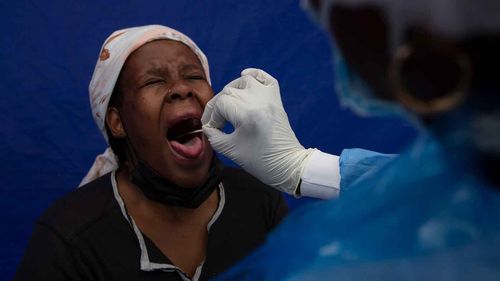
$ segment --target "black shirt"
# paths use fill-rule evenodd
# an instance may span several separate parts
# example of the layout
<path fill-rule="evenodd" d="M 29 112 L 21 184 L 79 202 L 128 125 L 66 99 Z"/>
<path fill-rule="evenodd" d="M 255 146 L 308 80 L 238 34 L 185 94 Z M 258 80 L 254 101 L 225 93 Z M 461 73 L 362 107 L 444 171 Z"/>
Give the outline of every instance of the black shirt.
<path fill-rule="evenodd" d="M 36 223 L 35 229 L 14 280 L 190 280 L 187 276 L 174 266 L 164 254 L 143 234 L 139 230 L 128 215 L 116 188 L 114 173 L 110 173 L 70 193 L 58 201 L 46 211 Z M 206 280 L 226 270 L 263 242 L 268 232 L 281 221 L 287 211 L 287 206 L 280 193 L 266 186 L 242 170 L 226 169 L 224 178 L 219 188 L 219 206 L 209 225 L 209 229 L 205 261 L 198 269 L 193 279 Z"/>

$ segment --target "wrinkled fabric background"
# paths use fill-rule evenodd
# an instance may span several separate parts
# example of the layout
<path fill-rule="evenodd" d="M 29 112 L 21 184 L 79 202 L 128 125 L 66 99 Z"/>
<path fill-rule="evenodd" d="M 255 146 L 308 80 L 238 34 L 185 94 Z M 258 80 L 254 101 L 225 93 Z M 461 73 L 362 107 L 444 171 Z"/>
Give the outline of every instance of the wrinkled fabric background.
<path fill-rule="evenodd" d="M 2 158 L 0 172 L 0 280 L 10 280 L 16 268 L 31 233 L 34 221 L 51 202 L 76 187 L 92 163 L 96 155 L 105 149 L 105 142 L 91 117 L 87 89 L 101 44 L 112 31 L 126 27 L 156 23 L 170 26 L 183 32 L 192 38 L 207 55 L 211 68 L 214 91 L 218 92 L 227 83 L 238 76 L 243 67 L 260 67 L 280 80 L 284 105 L 293 128 L 304 146 L 338 154 L 343 148 L 361 147 L 387 153 L 399 152 L 415 134 L 407 122 L 396 119 L 358 119 L 349 110 L 340 108 L 333 92 L 331 60 L 328 37 L 308 17 L 296 0 L 274 1 L 233 1 L 227 0 L 197 1 L 193 0 L 175 1 L 95 1 L 33 1 L 0 1 L 0 154 Z M 311 200 L 298 201 L 289 198 L 292 207 Z"/>

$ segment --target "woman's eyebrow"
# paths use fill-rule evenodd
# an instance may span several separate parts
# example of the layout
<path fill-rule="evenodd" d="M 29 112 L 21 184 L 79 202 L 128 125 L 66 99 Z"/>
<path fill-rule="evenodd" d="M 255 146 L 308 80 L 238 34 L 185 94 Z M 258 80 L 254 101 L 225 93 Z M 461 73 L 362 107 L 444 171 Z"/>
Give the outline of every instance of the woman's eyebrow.
<path fill-rule="evenodd" d="M 153 68 L 149 68 L 144 72 L 138 75 L 138 81 L 144 80 L 150 76 L 161 76 L 168 72 L 168 69 L 165 67 L 151 67 Z"/>
<path fill-rule="evenodd" d="M 192 63 L 188 64 L 183 65 L 181 69 L 184 71 L 195 70 L 199 70 L 203 71 L 203 69 L 200 65 Z"/>
<path fill-rule="evenodd" d="M 157 67 L 152 67 L 148 69 L 143 73 L 139 75 L 138 76 L 138 81 L 141 81 L 146 79 L 150 76 L 162 76 L 169 73 L 168 67 L 167 67 L 155 66 Z M 200 71 L 204 73 L 204 72 L 203 68 L 199 65 L 194 63 L 190 63 L 181 66 L 181 70 L 184 71 L 193 71 L 191 70 Z"/>
<path fill-rule="evenodd" d="M 167 67 L 151 67 L 153 68 L 149 68 L 145 73 L 145 75 L 161 75 L 169 72 Z"/>

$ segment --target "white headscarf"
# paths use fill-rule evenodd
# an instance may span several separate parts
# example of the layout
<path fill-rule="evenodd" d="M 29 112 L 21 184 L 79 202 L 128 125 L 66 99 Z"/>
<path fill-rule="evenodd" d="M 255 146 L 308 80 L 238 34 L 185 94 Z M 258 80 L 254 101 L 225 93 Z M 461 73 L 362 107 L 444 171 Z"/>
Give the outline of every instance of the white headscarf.
<path fill-rule="evenodd" d="M 126 60 L 131 53 L 143 45 L 149 42 L 160 39 L 168 39 L 181 42 L 189 47 L 198 57 L 202 65 L 209 84 L 211 84 L 209 72 L 209 66 L 205 55 L 191 39 L 182 33 L 171 28 L 159 25 L 148 25 L 146 26 L 136 27 L 119 30 L 112 33 L 105 41 L 101 48 L 100 53 L 89 87 L 89 97 L 94 120 L 107 142 L 108 140 L 105 123 L 107 108 L 117 80 L 121 70 Z M 81 182 L 81 186 L 105 174 L 118 168 L 118 163 L 117 158 L 109 146 L 103 154 L 97 156 L 93 165 Z"/>

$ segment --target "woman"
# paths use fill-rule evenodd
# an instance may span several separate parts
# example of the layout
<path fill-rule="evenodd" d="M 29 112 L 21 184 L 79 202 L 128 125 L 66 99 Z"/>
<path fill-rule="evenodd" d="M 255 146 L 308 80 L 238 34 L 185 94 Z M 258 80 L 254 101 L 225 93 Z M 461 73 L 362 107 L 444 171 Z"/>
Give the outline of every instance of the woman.
<path fill-rule="evenodd" d="M 264 241 L 266 235 L 286 214 L 286 205 L 280 194 L 267 188 L 258 181 L 242 171 L 224 168 L 214 155 L 210 146 L 201 132 L 201 115 L 206 104 L 213 96 L 206 57 L 193 41 L 180 32 L 164 26 L 152 25 L 118 30 L 103 43 L 89 88 L 92 111 L 95 121 L 111 148 L 98 157 L 79 189 L 58 200 L 37 222 L 34 232 L 16 276 L 15 280 L 205 280 L 223 271 Z"/>
<path fill-rule="evenodd" d="M 405 153 L 352 183 L 340 200 L 323 202 L 295 212 L 272 234 L 265 245 L 219 280 L 498 280 L 500 276 L 500 139 L 497 134 L 500 121 L 500 85 L 496 69 L 500 63 L 500 2 L 487 0 L 477 1 L 432 1 L 327 0 L 310 2 L 309 9 L 335 39 L 333 47 L 336 59 L 336 82 L 342 102 L 364 114 L 401 114 L 413 119 L 420 130 L 420 137 Z M 281 176 L 267 166 L 267 174 L 251 169 L 284 160 L 292 166 L 283 168 L 277 173 L 310 164 L 305 159 L 293 158 L 303 150 L 293 137 L 286 139 L 283 135 L 293 136 L 279 101 L 279 90 L 273 78 L 260 70 L 245 70 L 242 77 L 233 82 L 208 105 L 203 118 L 207 133 L 214 148 L 228 154 L 245 167 L 251 157 L 241 154 L 238 145 L 228 149 L 234 136 L 252 128 L 257 139 L 247 138 L 244 146 L 254 142 L 262 160 L 253 162 L 249 169 L 256 176 L 276 186 L 272 180 Z M 273 129 L 268 124 L 250 123 L 238 118 L 249 113 L 257 120 L 264 114 L 278 120 Z M 213 129 L 225 119 L 236 122 L 235 134 L 227 136 Z"/>

